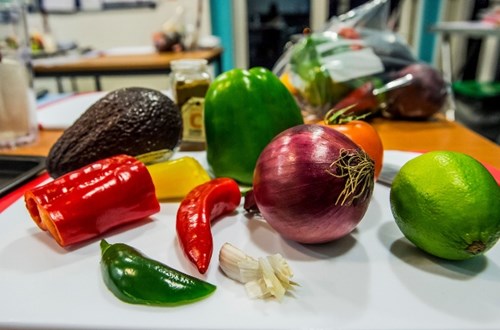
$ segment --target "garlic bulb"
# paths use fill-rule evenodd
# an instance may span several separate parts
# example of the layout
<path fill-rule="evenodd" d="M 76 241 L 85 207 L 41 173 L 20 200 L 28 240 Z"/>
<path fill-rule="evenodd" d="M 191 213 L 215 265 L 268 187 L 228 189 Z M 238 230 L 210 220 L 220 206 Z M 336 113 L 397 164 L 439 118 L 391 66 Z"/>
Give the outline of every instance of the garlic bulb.
<path fill-rule="evenodd" d="M 256 259 L 246 254 L 242 251 L 229 243 L 225 243 L 222 247 L 219 254 L 219 264 L 224 273 L 230 278 L 244 284 L 248 296 L 252 298 L 261 298 L 276 297 L 279 301 L 283 298 L 286 292 L 293 289 L 298 284 L 292 281 L 293 273 L 286 260 L 280 254 L 276 254 L 269 256 Z"/>

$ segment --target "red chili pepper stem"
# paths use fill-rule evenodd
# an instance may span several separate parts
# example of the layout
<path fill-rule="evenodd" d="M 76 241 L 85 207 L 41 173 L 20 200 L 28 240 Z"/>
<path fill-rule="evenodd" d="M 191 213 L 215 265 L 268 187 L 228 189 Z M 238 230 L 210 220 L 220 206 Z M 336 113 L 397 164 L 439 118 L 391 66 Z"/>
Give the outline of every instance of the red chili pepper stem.
<path fill-rule="evenodd" d="M 217 178 L 198 186 L 189 192 L 187 196 L 182 200 L 177 213 L 176 222 L 176 228 L 179 241 L 184 251 L 188 258 L 197 268 L 202 275 L 207 271 L 211 259 L 213 248 L 213 241 L 211 229 L 211 221 L 224 215 L 232 213 L 239 206 L 241 199 L 241 194 L 238 184 L 233 179 L 227 178 Z"/>

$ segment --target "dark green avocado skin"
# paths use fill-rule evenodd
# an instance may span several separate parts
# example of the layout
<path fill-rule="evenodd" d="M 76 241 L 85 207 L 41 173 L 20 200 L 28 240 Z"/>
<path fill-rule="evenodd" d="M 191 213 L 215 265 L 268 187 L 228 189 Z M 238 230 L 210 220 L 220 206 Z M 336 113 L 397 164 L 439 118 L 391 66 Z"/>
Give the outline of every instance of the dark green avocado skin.
<path fill-rule="evenodd" d="M 61 136 L 52 147 L 47 158 L 46 164 L 47 170 L 51 177 L 55 178 L 101 159 L 120 154 L 126 154 L 134 156 L 162 149 L 174 149 L 180 141 L 182 132 L 182 117 L 176 104 L 168 97 L 159 91 L 138 87 L 130 87 L 116 90 L 111 92 L 88 108 Z"/>

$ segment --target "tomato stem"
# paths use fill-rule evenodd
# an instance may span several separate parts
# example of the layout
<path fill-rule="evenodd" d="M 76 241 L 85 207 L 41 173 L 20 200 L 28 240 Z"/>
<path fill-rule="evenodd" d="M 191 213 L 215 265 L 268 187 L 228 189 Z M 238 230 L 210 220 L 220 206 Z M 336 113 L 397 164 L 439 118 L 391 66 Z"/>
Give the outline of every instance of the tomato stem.
<path fill-rule="evenodd" d="M 360 120 L 367 117 L 372 113 L 366 113 L 362 115 L 358 115 L 351 113 L 347 113 L 352 109 L 358 104 L 356 103 L 341 109 L 337 109 L 333 108 L 331 109 L 325 114 L 324 119 L 325 123 L 329 125 L 342 124 L 346 124 L 352 121 L 356 120 Z"/>

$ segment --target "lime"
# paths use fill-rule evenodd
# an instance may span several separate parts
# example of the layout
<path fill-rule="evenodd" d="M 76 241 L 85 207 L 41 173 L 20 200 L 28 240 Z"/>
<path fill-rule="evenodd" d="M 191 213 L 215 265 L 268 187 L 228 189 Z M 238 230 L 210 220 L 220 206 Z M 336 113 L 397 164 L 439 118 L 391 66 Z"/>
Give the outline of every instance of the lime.
<path fill-rule="evenodd" d="M 391 210 L 398 226 L 406 238 L 418 247 L 435 256 L 452 260 L 464 260 L 484 253 L 496 244 L 500 236 L 500 188 L 493 177 L 483 165 L 473 158 L 462 153 L 446 151 L 434 151 L 420 155 L 404 164 L 394 179 L 390 193 Z"/>

